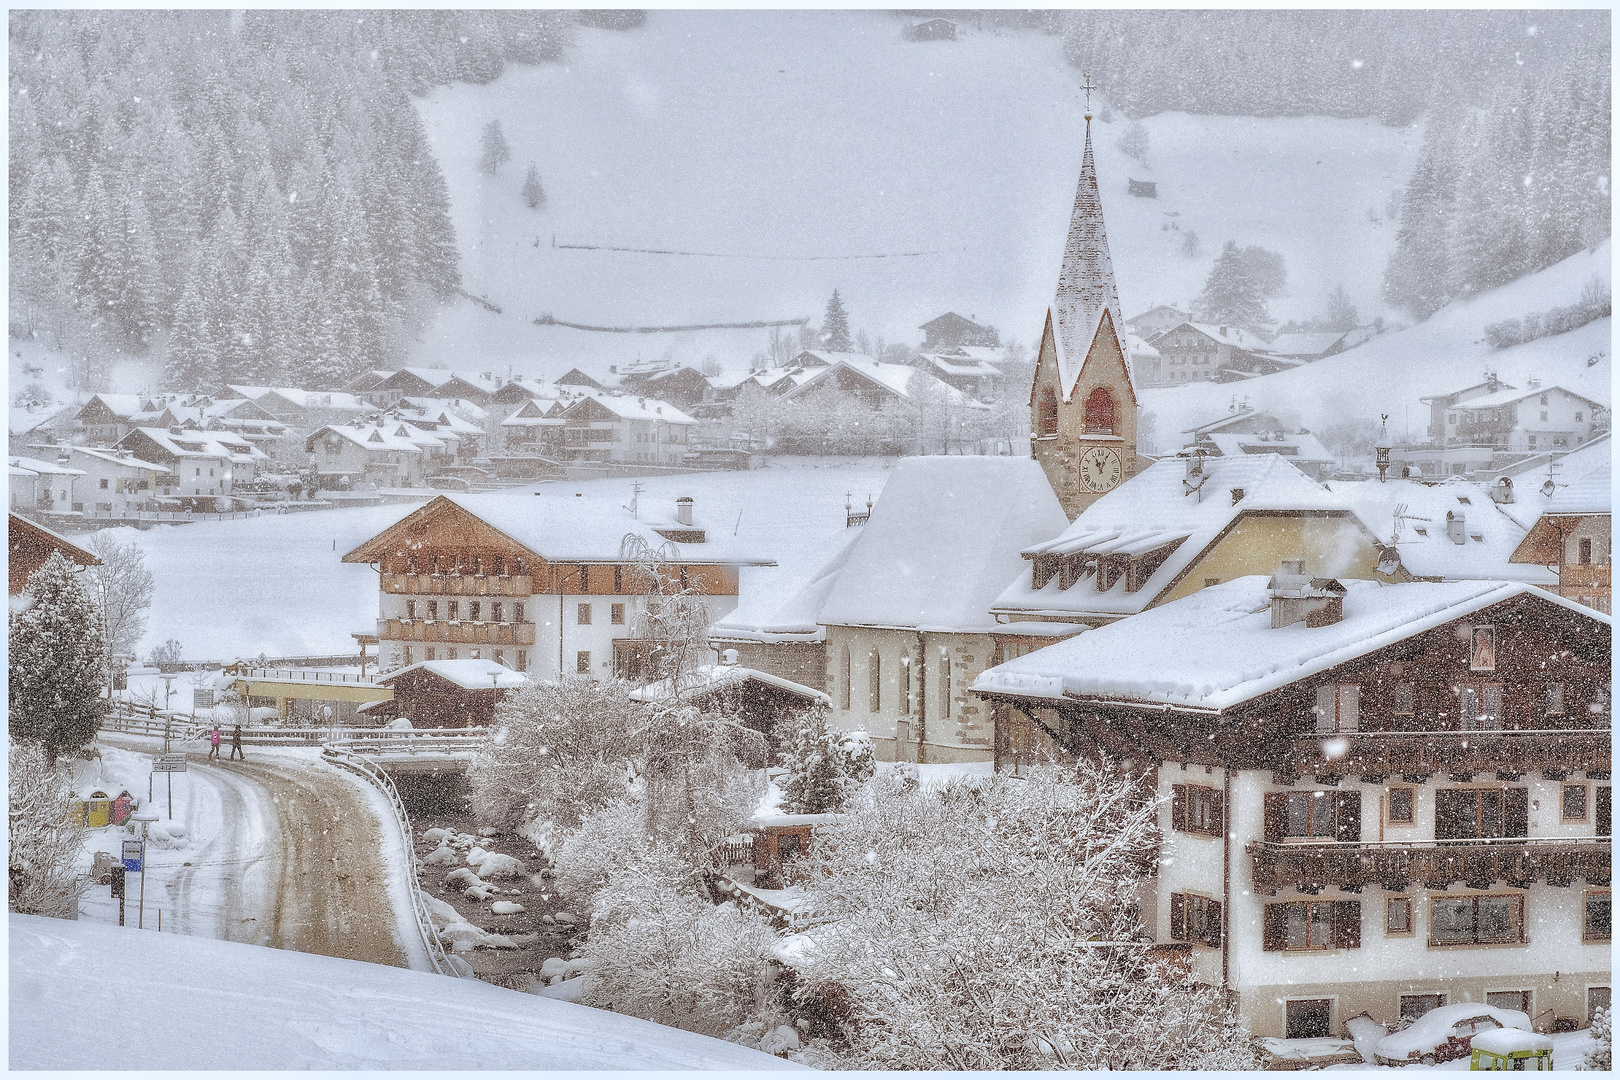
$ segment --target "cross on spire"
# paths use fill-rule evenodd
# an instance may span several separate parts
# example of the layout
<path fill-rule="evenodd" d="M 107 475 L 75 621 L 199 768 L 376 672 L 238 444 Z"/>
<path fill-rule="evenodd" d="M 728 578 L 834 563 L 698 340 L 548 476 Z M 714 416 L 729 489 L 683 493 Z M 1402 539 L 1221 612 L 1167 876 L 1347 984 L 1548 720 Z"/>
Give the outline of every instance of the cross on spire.
<path fill-rule="evenodd" d="M 1091 92 L 1096 87 L 1092 84 L 1090 73 L 1086 72 L 1083 76 L 1083 83 L 1081 88 L 1085 91 L 1086 97 L 1086 117 L 1089 121 L 1091 114 L 1090 98 Z"/>

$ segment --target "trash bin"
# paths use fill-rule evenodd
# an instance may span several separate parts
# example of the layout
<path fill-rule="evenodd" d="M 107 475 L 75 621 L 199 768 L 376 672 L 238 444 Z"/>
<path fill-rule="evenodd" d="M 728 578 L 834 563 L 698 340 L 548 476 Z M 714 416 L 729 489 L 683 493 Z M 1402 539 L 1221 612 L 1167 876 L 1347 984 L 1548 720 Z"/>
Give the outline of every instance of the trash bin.
<path fill-rule="evenodd" d="M 78 801 L 73 804 L 72 816 L 75 823 L 82 824 L 90 828 L 98 828 L 106 826 L 111 823 L 112 811 L 110 798 L 105 792 L 97 790 L 91 793 L 88 799 Z"/>

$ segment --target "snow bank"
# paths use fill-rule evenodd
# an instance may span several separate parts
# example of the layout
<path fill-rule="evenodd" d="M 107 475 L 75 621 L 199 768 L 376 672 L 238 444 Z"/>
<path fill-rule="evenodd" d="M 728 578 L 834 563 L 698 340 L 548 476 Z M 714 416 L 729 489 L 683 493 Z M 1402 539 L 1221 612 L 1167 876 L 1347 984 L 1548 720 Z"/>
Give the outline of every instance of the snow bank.
<path fill-rule="evenodd" d="M 751 1049 L 641 1020 L 504 989 L 486 983 L 340 959 L 219 941 L 12 914 L 9 918 L 10 967 L 9 1064 L 12 1069 L 86 1070 L 405 1069 L 471 1069 L 759 1070 L 797 1067 Z M 133 978 L 142 1001 L 161 1003 L 159 1011 L 130 1007 Z"/>

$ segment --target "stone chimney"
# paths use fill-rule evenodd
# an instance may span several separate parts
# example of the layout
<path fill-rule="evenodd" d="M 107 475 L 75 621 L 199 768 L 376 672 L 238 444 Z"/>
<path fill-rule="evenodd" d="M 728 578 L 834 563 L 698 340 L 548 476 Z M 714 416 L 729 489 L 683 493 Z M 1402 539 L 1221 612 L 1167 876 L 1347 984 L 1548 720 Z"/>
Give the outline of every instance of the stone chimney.
<path fill-rule="evenodd" d="M 1446 529 L 1447 535 L 1455 545 L 1463 545 L 1466 541 L 1466 516 L 1449 510 L 1446 516 Z"/>
<path fill-rule="evenodd" d="M 1491 499 L 1500 504 L 1512 504 L 1514 500 L 1514 489 L 1512 477 L 1504 476 L 1499 478 L 1495 486 L 1490 489 Z"/>
<path fill-rule="evenodd" d="M 676 500 L 676 519 L 680 524 L 689 526 L 693 524 L 693 511 L 694 501 L 692 497 L 681 497 Z"/>
<path fill-rule="evenodd" d="M 1338 623 L 1343 617 L 1342 602 L 1346 589 L 1334 578 L 1311 578 L 1304 573 L 1305 560 L 1281 560 L 1277 571 L 1267 583 L 1270 596 L 1271 628 L 1277 630 L 1303 621 L 1308 629 Z"/>

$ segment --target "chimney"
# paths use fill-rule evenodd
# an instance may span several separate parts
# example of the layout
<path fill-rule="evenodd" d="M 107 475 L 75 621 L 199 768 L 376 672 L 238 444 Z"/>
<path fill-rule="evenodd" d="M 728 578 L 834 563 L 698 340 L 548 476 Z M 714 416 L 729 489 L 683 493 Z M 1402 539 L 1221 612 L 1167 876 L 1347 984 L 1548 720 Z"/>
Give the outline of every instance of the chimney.
<path fill-rule="evenodd" d="M 616 365 L 610 365 L 610 373 L 617 374 L 617 369 Z"/>
<path fill-rule="evenodd" d="M 1233 487 L 1231 491 L 1232 504 L 1236 505 L 1242 501 L 1245 495 L 1245 489 L 1241 487 Z"/>
<path fill-rule="evenodd" d="M 1447 535 L 1455 545 L 1463 545 L 1466 541 L 1466 516 L 1449 510 L 1446 516 L 1446 527 Z"/>
<path fill-rule="evenodd" d="M 1499 478 L 1496 485 L 1489 491 L 1493 501 L 1501 504 L 1510 504 L 1514 503 L 1513 482 L 1510 477 L 1504 476 Z"/>
<path fill-rule="evenodd" d="M 1277 630 L 1303 621 L 1308 628 L 1330 625 L 1343 620 L 1342 602 L 1346 589 L 1334 578 L 1310 578 L 1304 573 L 1305 560 L 1281 560 L 1277 571 L 1267 583 L 1270 596 L 1271 628 Z"/>
<path fill-rule="evenodd" d="M 676 518 L 680 524 L 689 526 L 693 524 L 693 508 L 694 502 L 693 497 L 681 497 L 676 500 Z"/>
<path fill-rule="evenodd" d="M 1226 336 L 1228 332 L 1228 327 L 1222 324 L 1219 328 L 1219 334 L 1222 336 Z"/>

